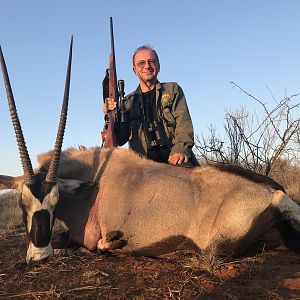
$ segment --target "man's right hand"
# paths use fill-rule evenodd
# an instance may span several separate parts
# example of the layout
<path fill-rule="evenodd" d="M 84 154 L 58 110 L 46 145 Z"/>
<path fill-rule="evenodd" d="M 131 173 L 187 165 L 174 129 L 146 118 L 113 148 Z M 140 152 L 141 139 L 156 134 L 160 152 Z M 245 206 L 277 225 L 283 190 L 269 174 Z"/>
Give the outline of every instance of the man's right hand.
<path fill-rule="evenodd" d="M 105 102 L 102 109 L 103 113 L 106 114 L 109 112 L 107 111 L 111 111 L 115 109 L 116 107 L 116 103 L 114 99 L 112 98 L 107 98 L 106 97 Z"/>

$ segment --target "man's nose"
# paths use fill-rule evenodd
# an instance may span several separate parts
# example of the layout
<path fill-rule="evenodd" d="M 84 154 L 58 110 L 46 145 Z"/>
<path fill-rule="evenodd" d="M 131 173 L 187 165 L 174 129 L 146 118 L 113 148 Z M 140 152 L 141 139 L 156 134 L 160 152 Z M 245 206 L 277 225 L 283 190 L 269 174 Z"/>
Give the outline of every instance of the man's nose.
<path fill-rule="evenodd" d="M 150 61 L 146 61 L 145 64 L 145 68 L 150 69 L 152 69 L 153 68 L 149 62 Z"/>

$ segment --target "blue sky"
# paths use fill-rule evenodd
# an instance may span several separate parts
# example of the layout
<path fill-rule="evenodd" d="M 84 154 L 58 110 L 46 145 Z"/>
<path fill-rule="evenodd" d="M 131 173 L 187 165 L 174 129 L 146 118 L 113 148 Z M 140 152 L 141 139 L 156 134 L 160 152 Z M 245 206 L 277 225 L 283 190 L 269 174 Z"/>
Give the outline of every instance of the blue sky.
<path fill-rule="evenodd" d="M 232 111 L 242 106 L 251 111 L 259 109 L 255 102 L 231 86 L 230 82 L 235 82 L 270 106 L 274 104 L 268 88 L 278 100 L 300 92 L 299 76 L 300 66 L 300 21 L 299 17 L 300 1 L 257 0 L 181 1 L 168 0 L 140 1 L 61 0 L 43 1 L 0 0 L 0 44 L 4 53 L 19 115 L 33 165 L 37 167 L 36 154 L 49 150 L 53 147 L 62 99 L 70 38 L 74 35 L 74 45 L 69 112 L 63 148 L 79 145 L 92 146 L 101 144 L 100 133 L 103 126 L 101 83 L 107 66 L 110 48 L 109 33 L 109 17 L 113 16 L 118 79 L 125 79 L 125 92 L 130 93 L 139 84 L 132 71 L 131 59 L 133 51 L 142 44 L 149 44 L 156 49 L 160 57 L 161 66 L 160 81 L 177 81 L 184 90 L 197 134 L 205 133 L 211 123 L 222 131 L 225 110 Z M 17 175 L 22 171 L 13 130 L 8 110 L 4 85 L 0 79 L 0 174 Z"/>

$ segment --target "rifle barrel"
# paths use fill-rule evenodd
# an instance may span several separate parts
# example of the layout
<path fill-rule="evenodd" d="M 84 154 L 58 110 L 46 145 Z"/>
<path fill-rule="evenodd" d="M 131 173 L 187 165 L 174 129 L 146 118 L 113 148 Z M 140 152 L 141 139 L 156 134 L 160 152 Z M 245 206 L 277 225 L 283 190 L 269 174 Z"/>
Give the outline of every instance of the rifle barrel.
<path fill-rule="evenodd" d="M 114 53 L 115 53 L 114 40 L 113 24 L 113 21 L 111 16 L 110 18 L 110 29 L 111 45 L 111 52 Z"/>
<path fill-rule="evenodd" d="M 116 68 L 115 53 L 114 40 L 113 23 L 112 17 L 110 17 L 110 28 L 111 46 L 111 51 L 113 63 L 113 72 L 115 75 L 113 79 L 114 82 L 113 82 L 116 93 L 116 97 L 117 97 L 118 86 L 117 83 L 117 78 L 116 74 L 117 74 Z M 114 99 L 116 100 L 118 99 Z"/>

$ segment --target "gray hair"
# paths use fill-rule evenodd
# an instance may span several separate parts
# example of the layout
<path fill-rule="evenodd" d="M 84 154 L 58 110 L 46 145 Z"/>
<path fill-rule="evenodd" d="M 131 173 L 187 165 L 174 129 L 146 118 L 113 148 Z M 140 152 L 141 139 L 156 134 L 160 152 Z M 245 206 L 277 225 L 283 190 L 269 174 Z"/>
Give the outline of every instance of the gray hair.
<path fill-rule="evenodd" d="M 159 60 L 157 52 L 154 49 L 154 48 L 149 45 L 143 45 L 139 47 L 134 51 L 132 58 L 132 62 L 134 66 L 134 63 L 135 57 L 138 52 L 142 50 L 149 50 L 153 52 L 156 58 L 158 64 L 159 62 Z"/>

